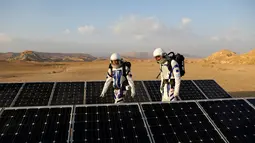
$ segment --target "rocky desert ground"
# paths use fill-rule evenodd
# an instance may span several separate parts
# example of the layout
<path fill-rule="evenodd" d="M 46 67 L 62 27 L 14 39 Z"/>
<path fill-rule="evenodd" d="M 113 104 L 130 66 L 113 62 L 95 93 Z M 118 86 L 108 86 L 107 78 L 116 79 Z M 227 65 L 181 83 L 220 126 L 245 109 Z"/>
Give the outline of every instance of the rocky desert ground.
<path fill-rule="evenodd" d="M 255 65 L 250 61 L 254 60 L 252 51 L 243 55 L 237 55 L 226 50 L 222 50 L 205 59 L 192 59 L 188 58 L 185 62 L 186 72 L 185 76 L 181 79 L 213 79 L 228 92 L 235 97 L 240 97 L 255 96 Z M 108 68 L 109 61 L 105 60 L 93 60 L 95 61 L 71 62 L 47 62 L 7 61 L 0 61 L 0 68 L 1 69 L 0 76 L 0 82 L 20 82 L 43 81 L 73 81 L 96 80 L 105 80 L 107 68 Z M 132 64 L 133 80 L 155 80 L 157 75 L 159 71 L 159 66 L 153 59 L 149 60 L 145 60 L 129 59 Z M 243 57 L 248 54 L 249 57 Z M 241 58 L 236 58 L 239 56 Z"/>

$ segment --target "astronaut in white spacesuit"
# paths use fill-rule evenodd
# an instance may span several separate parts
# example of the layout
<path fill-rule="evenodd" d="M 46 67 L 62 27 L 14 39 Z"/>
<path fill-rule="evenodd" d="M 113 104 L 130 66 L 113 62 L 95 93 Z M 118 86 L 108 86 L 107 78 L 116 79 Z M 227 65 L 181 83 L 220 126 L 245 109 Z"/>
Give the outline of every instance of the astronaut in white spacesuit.
<path fill-rule="evenodd" d="M 153 53 L 153 55 L 156 60 L 159 65 L 160 63 L 160 74 L 161 78 L 160 91 L 162 95 L 162 101 L 175 101 L 179 99 L 179 93 L 181 81 L 180 70 L 177 62 L 169 57 L 166 52 L 165 52 L 160 48 L 156 48 Z"/>
<path fill-rule="evenodd" d="M 113 83 L 114 95 L 115 103 L 119 103 L 124 102 L 124 97 L 126 94 L 128 92 L 126 91 L 131 89 L 131 97 L 134 97 L 135 95 L 135 87 L 134 83 L 132 79 L 131 68 L 130 70 L 131 63 L 129 62 L 124 61 L 118 53 L 113 53 L 110 58 L 110 62 L 109 67 L 107 74 L 106 80 L 102 91 L 100 97 L 104 97 L 112 81 Z"/>

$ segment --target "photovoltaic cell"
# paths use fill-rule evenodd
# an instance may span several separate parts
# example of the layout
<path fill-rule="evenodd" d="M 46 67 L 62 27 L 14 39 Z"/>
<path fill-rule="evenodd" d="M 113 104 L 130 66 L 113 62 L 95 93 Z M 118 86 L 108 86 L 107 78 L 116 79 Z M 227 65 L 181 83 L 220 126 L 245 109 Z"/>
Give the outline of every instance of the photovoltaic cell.
<path fill-rule="evenodd" d="M 134 98 L 131 97 L 131 90 L 128 91 L 126 96 L 125 97 L 124 101 L 127 102 L 148 102 L 150 101 L 146 92 L 142 84 L 142 81 L 134 81 L 135 86 L 136 94 Z"/>
<path fill-rule="evenodd" d="M 247 99 L 254 107 L 255 105 L 255 98 L 253 99 Z"/>
<path fill-rule="evenodd" d="M 231 98 L 231 96 L 221 87 L 213 80 L 193 80 L 195 83 L 209 99 L 227 98 Z"/>
<path fill-rule="evenodd" d="M 6 107 L 10 106 L 13 100 L 17 94 L 23 83 L 0 83 L 0 107 Z"/>
<path fill-rule="evenodd" d="M 113 89 L 111 85 L 109 87 L 106 94 L 105 93 L 105 97 L 101 98 L 100 95 L 102 91 L 105 81 L 90 81 L 92 82 L 87 82 L 86 85 L 86 104 L 92 104 L 109 103 L 114 103 Z"/>
<path fill-rule="evenodd" d="M 84 97 L 85 83 L 83 82 L 57 82 L 56 85 L 53 96 L 51 103 L 51 105 L 66 105 L 79 104 L 83 104 Z"/>
<path fill-rule="evenodd" d="M 146 129 L 141 115 L 139 111 L 138 105 L 111 105 L 107 106 L 94 106 L 80 107 L 76 107 L 75 111 L 74 122 L 73 142 L 101 142 L 108 143 L 106 142 L 131 143 L 148 143 L 150 142 L 148 133 Z"/>
<path fill-rule="evenodd" d="M 67 108 L 45 108 L 15 109 L 8 109 L 4 110 L 0 118 L 0 143 L 6 143 L 17 142 L 22 143 L 29 142 L 33 143 L 38 142 L 51 142 L 60 143 L 67 142 L 68 138 L 69 125 L 71 109 L 71 107 Z"/>
<path fill-rule="evenodd" d="M 208 143 L 210 142 L 215 143 L 224 142 L 224 141 L 200 109 L 195 102 L 186 102 L 188 103 L 182 102 L 178 103 L 151 103 L 141 104 L 142 108 L 144 112 L 150 129 L 153 137 L 156 143 L 181 142 L 203 142 Z"/>
<path fill-rule="evenodd" d="M 54 83 L 52 82 L 42 82 L 40 83 L 26 83 L 16 101 L 14 105 L 15 106 L 44 106 L 48 104 L 49 98 L 51 94 Z"/>
<path fill-rule="evenodd" d="M 180 91 L 179 95 L 182 100 L 193 100 L 202 99 L 206 99 L 206 98 L 199 90 L 191 80 L 181 80 Z"/>
<path fill-rule="evenodd" d="M 152 101 L 161 101 L 162 97 L 160 91 L 160 81 L 158 80 L 153 81 L 153 80 L 151 81 L 143 81 L 148 92 Z"/>
<path fill-rule="evenodd" d="M 230 143 L 235 142 L 239 142 L 254 143 L 255 141 L 255 111 L 248 103 L 243 100 L 238 100 L 234 99 L 236 100 L 208 101 L 202 101 L 198 103 L 204 108 L 204 109 L 217 126 L 221 131 Z"/>

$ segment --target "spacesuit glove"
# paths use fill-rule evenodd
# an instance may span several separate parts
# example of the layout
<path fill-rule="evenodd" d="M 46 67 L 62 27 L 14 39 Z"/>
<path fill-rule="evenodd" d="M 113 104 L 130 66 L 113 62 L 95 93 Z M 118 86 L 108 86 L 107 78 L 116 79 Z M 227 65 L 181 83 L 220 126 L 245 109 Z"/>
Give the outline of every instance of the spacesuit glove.
<path fill-rule="evenodd" d="M 100 97 L 102 98 L 106 95 L 104 93 L 101 93 Z"/>
<path fill-rule="evenodd" d="M 162 94 L 164 89 L 163 86 L 160 86 L 160 93 Z"/>
<path fill-rule="evenodd" d="M 131 96 L 133 99 L 136 93 L 134 92 L 136 91 L 131 91 Z"/>

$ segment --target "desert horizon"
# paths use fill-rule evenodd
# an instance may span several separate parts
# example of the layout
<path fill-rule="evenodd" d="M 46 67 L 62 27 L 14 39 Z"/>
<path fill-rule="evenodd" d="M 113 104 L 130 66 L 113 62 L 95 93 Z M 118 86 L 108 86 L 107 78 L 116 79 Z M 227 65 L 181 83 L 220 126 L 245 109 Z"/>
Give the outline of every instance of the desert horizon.
<path fill-rule="evenodd" d="M 190 80 L 201 79 L 213 79 L 225 90 L 235 97 L 255 96 L 255 74 L 254 49 L 247 53 L 239 54 L 239 55 L 229 50 L 224 49 L 212 54 L 205 58 L 186 58 L 185 62 L 186 74 L 182 78 L 183 80 L 192 79 Z M 80 60 L 64 62 L 40 62 L 32 60 L 28 61 L 24 59 L 16 59 L 11 61 L 3 60 L 0 63 L 1 72 L 0 75 L 0 82 L 36 82 L 43 81 L 41 82 L 52 81 L 84 81 L 105 80 L 105 78 L 109 63 L 109 59 L 99 59 L 95 58 L 90 61 L 78 61 Z M 133 80 L 156 80 L 156 77 L 159 72 L 159 66 L 153 58 L 149 59 L 127 58 L 132 64 Z M 18 57 L 25 54 L 21 53 Z"/>

